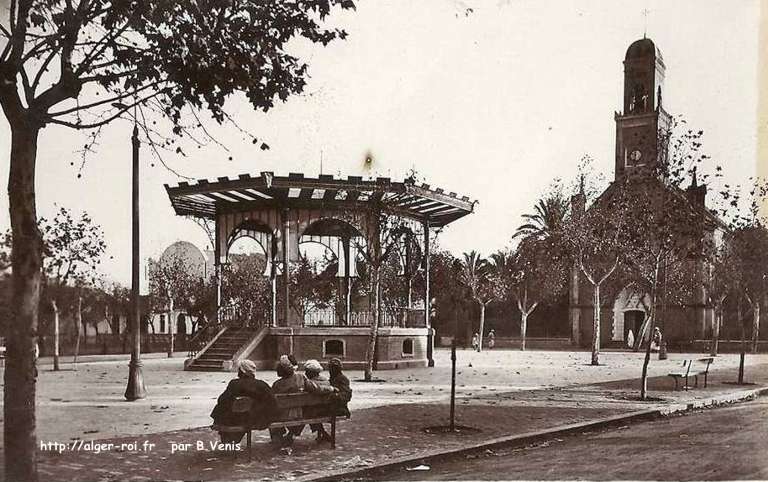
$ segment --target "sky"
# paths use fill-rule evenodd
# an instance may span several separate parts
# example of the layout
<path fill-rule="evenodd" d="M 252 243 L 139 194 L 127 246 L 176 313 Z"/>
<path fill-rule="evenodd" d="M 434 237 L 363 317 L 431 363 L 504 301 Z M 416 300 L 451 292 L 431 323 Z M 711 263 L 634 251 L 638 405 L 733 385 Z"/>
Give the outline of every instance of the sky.
<path fill-rule="evenodd" d="M 227 108 L 239 123 L 271 146 L 263 152 L 231 126 L 212 129 L 228 151 L 217 145 L 192 150 L 187 157 L 164 156 L 172 170 L 194 179 L 273 171 L 277 174 L 302 171 L 308 177 L 324 174 L 388 176 L 400 181 L 413 168 L 431 185 L 478 200 L 474 213 L 452 224 L 439 235 L 439 245 L 457 254 L 474 249 L 486 255 L 508 245 L 516 226 L 557 176 L 570 183 L 584 154 L 593 157 L 595 168 L 612 180 L 615 142 L 614 112 L 622 109 L 623 57 L 629 44 L 647 34 L 661 50 L 667 67 L 663 100 L 666 111 L 685 117 L 690 126 L 704 130 L 704 149 L 738 183 L 755 173 L 758 87 L 757 74 L 759 0 L 707 1 L 390 0 L 386 1 L 359 0 L 355 12 L 335 12 L 332 22 L 346 29 L 349 38 L 326 46 L 297 44 L 294 49 L 310 63 L 310 77 L 305 92 L 265 113 L 255 112 L 241 98 L 232 99 Z M 38 213 L 50 217 L 58 206 L 87 212 L 103 227 L 109 251 L 101 268 L 107 277 L 126 284 L 130 281 L 130 219 L 131 125 L 121 121 L 104 128 L 97 151 L 82 164 L 77 150 L 86 142 L 82 133 L 54 126 L 44 129 L 39 142 L 37 177 Z M 153 160 L 146 148 L 141 152 L 141 239 L 143 256 L 158 257 L 166 246 L 178 240 L 188 240 L 203 249 L 209 245 L 205 233 L 191 221 L 175 216 L 163 186 L 184 180 Z M 3 117 L 0 121 L 0 152 L 9 153 L 9 129 Z M 7 195 L 0 197 L 0 229 L 9 226 Z M 0 164 L 0 183 L 7 185 L 7 154 Z M 367 154 L 375 160 L 372 172 L 363 165 Z"/>

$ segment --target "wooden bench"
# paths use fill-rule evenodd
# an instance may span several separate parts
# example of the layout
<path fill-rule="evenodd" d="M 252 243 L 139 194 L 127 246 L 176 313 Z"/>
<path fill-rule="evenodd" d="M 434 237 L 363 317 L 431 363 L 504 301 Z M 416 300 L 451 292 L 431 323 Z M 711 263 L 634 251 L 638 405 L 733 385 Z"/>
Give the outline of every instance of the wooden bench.
<path fill-rule="evenodd" d="M 349 417 L 335 415 L 338 408 L 338 400 L 333 394 L 327 393 L 303 393 L 281 394 L 276 395 L 279 417 L 269 425 L 268 429 L 274 429 L 308 424 L 331 423 L 331 447 L 335 449 L 336 433 L 336 423 L 338 418 L 345 419 Z M 214 425 L 210 426 L 214 431 L 229 433 L 238 433 L 245 432 L 247 437 L 247 445 L 249 456 L 251 452 L 251 435 L 253 430 L 258 430 L 253 427 L 244 425 L 234 426 Z M 231 408 L 233 413 L 249 413 L 253 402 L 250 397 L 236 397 Z M 321 413 L 327 413 L 331 415 L 304 416 L 304 409 L 311 407 Z"/>
<path fill-rule="evenodd" d="M 675 381 L 675 390 L 678 390 L 678 380 L 685 378 L 685 384 L 682 388 L 683 390 L 687 390 L 691 388 L 688 384 L 689 377 L 693 376 L 695 379 L 695 387 L 698 387 L 698 376 L 703 374 L 704 380 L 704 388 L 706 388 L 708 372 L 710 366 L 715 359 L 712 357 L 704 357 L 704 358 L 684 360 L 680 370 L 668 373 L 668 376 L 672 377 Z"/>

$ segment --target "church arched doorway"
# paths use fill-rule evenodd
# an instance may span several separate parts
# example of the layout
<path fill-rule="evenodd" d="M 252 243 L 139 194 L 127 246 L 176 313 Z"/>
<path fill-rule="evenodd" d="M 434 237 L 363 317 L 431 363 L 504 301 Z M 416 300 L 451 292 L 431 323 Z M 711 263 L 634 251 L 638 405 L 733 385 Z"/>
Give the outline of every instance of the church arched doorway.
<path fill-rule="evenodd" d="M 635 340 L 642 329 L 648 315 L 650 304 L 650 297 L 645 293 L 639 292 L 634 286 L 628 286 L 621 291 L 615 300 L 613 310 L 612 341 L 620 341 L 626 343 L 629 339 L 629 333 L 632 332 L 632 340 Z M 648 334 L 646 329 L 645 337 L 647 338 Z"/>
<path fill-rule="evenodd" d="M 632 339 L 636 338 L 638 334 L 639 334 L 646 317 L 646 313 L 641 310 L 628 310 L 623 312 L 624 326 L 623 340 L 627 341 L 630 340 L 629 334 L 632 333 Z"/>

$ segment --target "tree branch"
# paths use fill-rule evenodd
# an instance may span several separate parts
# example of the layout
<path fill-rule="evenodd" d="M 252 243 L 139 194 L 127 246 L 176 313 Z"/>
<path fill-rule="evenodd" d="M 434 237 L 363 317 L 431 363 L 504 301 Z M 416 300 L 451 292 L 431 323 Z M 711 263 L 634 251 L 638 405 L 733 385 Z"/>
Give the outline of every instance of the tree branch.
<path fill-rule="evenodd" d="M 49 118 L 69 114 L 78 111 L 84 110 L 106 104 L 113 103 L 126 98 L 134 96 L 141 92 L 158 85 L 161 81 L 156 81 L 129 92 L 122 94 L 103 100 L 63 110 L 48 113 Z"/>
<path fill-rule="evenodd" d="M 50 63 L 56 55 L 59 50 L 57 46 L 56 48 L 52 48 L 49 54 L 46 58 L 35 76 L 31 86 L 33 95 L 36 90 L 39 84 Z"/>
<path fill-rule="evenodd" d="M 27 30 L 27 22 L 30 10 L 33 4 L 33 0 L 22 0 L 17 4 L 17 0 L 12 0 L 10 10 L 11 38 L 9 42 L 12 46 L 8 61 L 13 72 L 17 71 L 22 64 L 22 60 L 24 51 L 24 46 Z"/>
<path fill-rule="evenodd" d="M 617 255 L 612 266 L 606 274 L 599 280 L 598 285 L 600 285 L 616 270 L 618 266 L 619 258 Z"/>
<path fill-rule="evenodd" d="M 153 94 L 135 102 L 130 105 L 118 109 L 117 113 L 101 121 L 89 124 L 74 123 L 54 118 L 48 118 L 46 121 L 51 123 L 68 127 L 80 130 L 94 128 L 102 126 L 120 117 L 120 116 L 134 107 L 139 105 L 148 100 L 161 94 L 164 91 L 158 91 Z"/>

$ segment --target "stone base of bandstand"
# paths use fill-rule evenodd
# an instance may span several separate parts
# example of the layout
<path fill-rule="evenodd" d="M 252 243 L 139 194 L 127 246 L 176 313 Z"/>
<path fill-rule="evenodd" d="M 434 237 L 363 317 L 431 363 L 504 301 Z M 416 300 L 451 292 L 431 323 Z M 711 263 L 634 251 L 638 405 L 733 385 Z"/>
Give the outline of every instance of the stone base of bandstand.
<path fill-rule="evenodd" d="M 243 354 L 243 357 L 254 361 L 259 369 L 268 370 L 273 369 L 278 358 L 283 354 L 293 354 L 299 362 L 310 359 L 316 359 L 327 368 L 328 361 L 332 358 L 342 359 L 345 369 L 363 369 L 365 365 L 365 357 L 370 331 L 370 327 L 325 327 L 271 327 L 267 337 L 249 353 Z M 378 330 L 376 354 L 376 369 L 381 370 L 420 367 L 426 367 L 428 363 L 427 356 L 428 328 L 411 328 L 383 327 Z"/>

